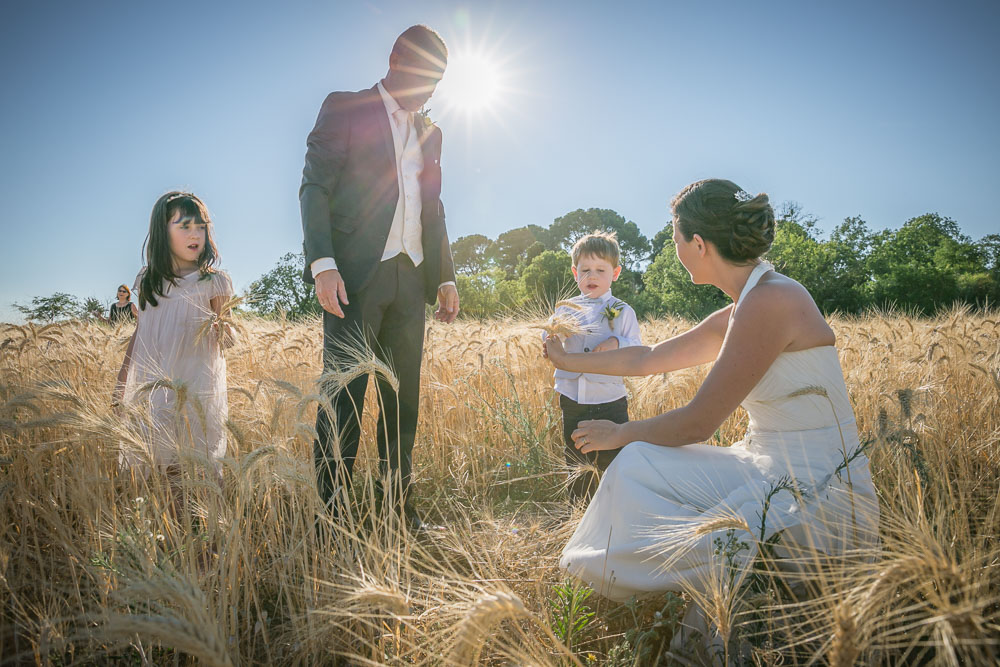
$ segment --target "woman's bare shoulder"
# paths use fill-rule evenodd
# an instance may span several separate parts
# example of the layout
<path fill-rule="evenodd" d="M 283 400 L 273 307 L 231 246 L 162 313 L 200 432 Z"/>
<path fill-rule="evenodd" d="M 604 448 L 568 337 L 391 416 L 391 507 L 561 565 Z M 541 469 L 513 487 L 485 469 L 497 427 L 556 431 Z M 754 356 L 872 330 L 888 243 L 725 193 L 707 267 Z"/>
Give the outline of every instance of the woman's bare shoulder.
<path fill-rule="evenodd" d="M 766 273 L 754 288 L 748 292 L 737 313 L 739 318 L 753 320 L 766 320 L 772 325 L 777 324 L 789 334 L 788 351 L 835 344 L 835 336 L 807 289 L 795 280 L 774 271 Z"/>

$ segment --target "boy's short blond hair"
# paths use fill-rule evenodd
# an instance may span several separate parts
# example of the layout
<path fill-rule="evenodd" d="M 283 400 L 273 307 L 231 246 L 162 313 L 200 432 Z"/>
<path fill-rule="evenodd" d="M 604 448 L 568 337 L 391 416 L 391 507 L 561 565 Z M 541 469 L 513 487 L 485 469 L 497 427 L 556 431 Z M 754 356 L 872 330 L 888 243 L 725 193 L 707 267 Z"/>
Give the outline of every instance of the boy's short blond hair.
<path fill-rule="evenodd" d="M 616 269 L 620 264 L 620 249 L 615 232 L 608 232 L 596 230 L 580 238 L 573 246 L 571 252 L 573 267 L 577 266 L 582 256 L 591 256 L 608 261 Z"/>

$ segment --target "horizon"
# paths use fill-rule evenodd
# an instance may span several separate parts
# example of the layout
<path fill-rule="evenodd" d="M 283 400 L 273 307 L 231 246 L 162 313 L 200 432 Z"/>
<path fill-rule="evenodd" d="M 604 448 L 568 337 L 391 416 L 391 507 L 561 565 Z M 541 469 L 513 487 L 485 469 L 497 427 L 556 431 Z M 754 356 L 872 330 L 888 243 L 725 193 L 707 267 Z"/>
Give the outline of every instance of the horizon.
<path fill-rule="evenodd" d="M 774 205 L 796 201 L 826 235 L 846 217 L 861 216 L 873 230 L 894 229 L 927 212 L 950 218 L 974 241 L 998 230 L 990 196 L 1000 170 L 1000 135 L 993 120 L 1000 106 L 1000 47 L 991 36 L 1000 25 L 1000 6 L 975 2 L 947 8 L 927 3 L 804 5 L 781 1 L 754 8 L 731 2 L 711 7 L 636 3 L 584 10 L 563 1 L 538 8 L 526 2 L 476 4 L 436 1 L 416 7 L 404 2 L 356 2 L 340 5 L 246 3 L 235 10 L 184 2 L 168 9 L 115 2 L 96 7 L 68 3 L 8 5 L 0 9 L 1 150 L 0 192 L 12 206 L 0 263 L 0 321 L 23 321 L 12 305 L 60 291 L 108 303 L 118 284 L 134 282 L 152 203 L 165 191 L 183 187 L 200 195 L 213 213 L 222 262 L 240 293 L 287 254 L 302 249 L 297 193 L 307 134 L 328 91 L 369 88 L 383 76 L 395 36 L 414 22 L 437 28 L 450 46 L 449 70 L 428 108 L 444 134 L 443 190 L 450 240 L 476 233 L 495 239 L 506 230 L 534 223 L 547 228 L 554 219 L 576 209 L 607 208 L 634 222 L 649 239 L 669 221 L 668 200 L 685 185 L 704 177 L 727 177 L 751 192 L 768 192 Z"/>

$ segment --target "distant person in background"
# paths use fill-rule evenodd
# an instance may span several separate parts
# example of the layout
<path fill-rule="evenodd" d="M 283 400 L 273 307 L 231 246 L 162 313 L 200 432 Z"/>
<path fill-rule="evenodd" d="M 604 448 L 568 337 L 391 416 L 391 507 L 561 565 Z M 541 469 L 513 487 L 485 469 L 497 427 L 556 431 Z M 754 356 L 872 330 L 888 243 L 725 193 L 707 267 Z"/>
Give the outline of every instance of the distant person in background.
<path fill-rule="evenodd" d="M 123 284 L 118 287 L 117 294 L 117 301 L 111 304 L 107 318 L 100 318 L 104 321 L 114 326 L 119 324 L 124 321 L 135 321 L 137 314 L 137 309 L 135 304 L 130 300 L 131 292 L 127 285 Z"/>

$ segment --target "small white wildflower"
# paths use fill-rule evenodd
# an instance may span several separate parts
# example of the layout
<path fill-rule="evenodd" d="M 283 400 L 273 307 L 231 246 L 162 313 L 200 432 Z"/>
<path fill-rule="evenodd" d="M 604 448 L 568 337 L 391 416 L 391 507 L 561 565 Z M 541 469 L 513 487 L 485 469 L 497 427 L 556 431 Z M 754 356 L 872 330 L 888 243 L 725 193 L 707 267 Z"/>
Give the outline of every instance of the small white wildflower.
<path fill-rule="evenodd" d="M 163 542 L 165 541 L 165 536 L 162 534 L 157 534 L 156 536 L 156 540 L 162 543 Z"/>
<path fill-rule="evenodd" d="M 134 499 L 134 503 L 137 505 L 142 505 L 145 501 L 144 497 L 139 496 Z"/>

